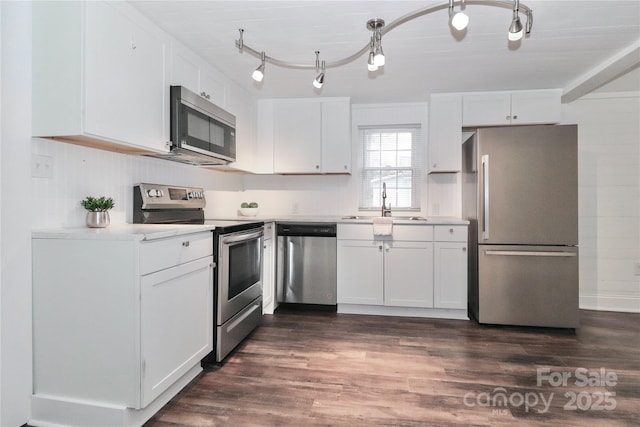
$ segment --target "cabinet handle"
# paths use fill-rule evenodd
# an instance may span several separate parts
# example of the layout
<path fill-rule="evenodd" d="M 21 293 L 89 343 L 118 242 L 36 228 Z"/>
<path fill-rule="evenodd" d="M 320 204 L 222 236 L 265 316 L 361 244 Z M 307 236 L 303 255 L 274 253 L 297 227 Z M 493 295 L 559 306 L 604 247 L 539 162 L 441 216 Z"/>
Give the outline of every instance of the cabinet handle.
<path fill-rule="evenodd" d="M 348 166 L 346 165 L 344 165 L 344 169 L 347 170 L 348 168 Z"/>
<path fill-rule="evenodd" d="M 450 234 L 453 234 L 454 233 L 454 229 L 452 228 L 449 229 Z"/>
<path fill-rule="evenodd" d="M 463 247 L 462 250 L 464 252 L 466 252 L 467 248 L 465 247 Z"/>
<path fill-rule="evenodd" d="M 437 163 L 433 163 L 433 168 L 437 168 Z"/>
<path fill-rule="evenodd" d="M 382 245 L 379 245 L 379 250 L 382 251 Z"/>
<path fill-rule="evenodd" d="M 511 118 L 511 116 L 507 115 L 505 119 L 508 120 L 512 119 Z"/>
<path fill-rule="evenodd" d="M 318 169 L 319 169 L 319 165 L 316 165 L 315 168 Z"/>
<path fill-rule="evenodd" d="M 132 51 L 133 49 L 134 51 L 137 47 L 137 45 L 133 42 L 135 41 L 131 41 L 130 43 Z"/>
<path fill-rule="evenodd" d="M 516 116 L 515 114 L 513 117 L 513 120 L 517 120 L 518 118 L 517 114 Z"/>
<path fill-rule="evenodd" d="M 184 241 L 183 243 L 182 241 L 182 246 L 187 247 L 191 246 L 190 245 L 190 242 L 188 241 Z"/>

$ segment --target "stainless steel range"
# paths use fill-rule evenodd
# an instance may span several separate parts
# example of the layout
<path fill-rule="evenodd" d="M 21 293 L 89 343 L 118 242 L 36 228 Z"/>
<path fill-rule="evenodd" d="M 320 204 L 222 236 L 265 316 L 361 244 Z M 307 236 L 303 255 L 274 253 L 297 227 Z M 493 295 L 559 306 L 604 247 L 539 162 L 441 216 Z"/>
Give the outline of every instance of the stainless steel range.
<path fill-rule="evenodd" d="M 214 275 L 214 302 L 215 312 L 212 320 L 213 324 L 215 349 L 202 361 L 206 363 L 219 363 L 260 324 L 262 316 L 262 269 L 263 247 L 263 221 L 209 221 L 204 218 L 205 197 L 203 188 L 184 187 L 142 183 L 134 187 L 133 196 L 133 222 L 147 224 L 205 224 L 215 226 L 213 251 L 216 271 Z"/>

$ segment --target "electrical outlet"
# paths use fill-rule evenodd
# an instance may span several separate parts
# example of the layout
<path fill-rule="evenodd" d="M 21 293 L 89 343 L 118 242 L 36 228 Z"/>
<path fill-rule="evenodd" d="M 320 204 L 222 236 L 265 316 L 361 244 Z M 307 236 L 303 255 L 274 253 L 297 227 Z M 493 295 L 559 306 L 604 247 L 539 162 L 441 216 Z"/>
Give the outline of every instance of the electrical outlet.
<path fill-rule="evenodd" d="M 640 261 L 634 263 L 634 273 L 636 276 L 640 276 Z"/>
<path fill-rule="evenodd" d="M 39 178 L 53 178 L 53 157 L 44 155 L 32 154 L 32 177 Z"/>

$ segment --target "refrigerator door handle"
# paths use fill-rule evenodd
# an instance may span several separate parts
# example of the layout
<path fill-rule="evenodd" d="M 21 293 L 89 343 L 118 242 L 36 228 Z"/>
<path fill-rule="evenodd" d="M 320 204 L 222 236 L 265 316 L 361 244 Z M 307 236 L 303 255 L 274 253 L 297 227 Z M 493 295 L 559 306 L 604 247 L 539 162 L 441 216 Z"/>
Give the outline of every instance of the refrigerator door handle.
<path fill-rule="evenodd" d="M 482 169 L 483 191 L 483 206 L 482 233 L 482 237 L 485 241 L 489 239 L 489 155 L 484 154 L 481 158 Z"/>
<path fill-rule="evenodd" d="M 574 252 L 548 251 L 525 251 L 493 250 L 484 251 L 485 255 L 513 256 L 526 256 L 549 257 L 576 257 L 578 253 Z"/>

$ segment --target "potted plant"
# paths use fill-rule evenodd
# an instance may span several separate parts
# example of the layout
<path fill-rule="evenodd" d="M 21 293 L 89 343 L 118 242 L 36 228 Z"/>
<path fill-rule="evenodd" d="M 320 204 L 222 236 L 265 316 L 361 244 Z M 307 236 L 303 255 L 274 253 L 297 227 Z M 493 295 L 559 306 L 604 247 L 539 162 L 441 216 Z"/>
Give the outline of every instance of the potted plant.
<path fill-rule="evenodd" d="M 256 216 L 258 212 L 258 203 L 254 202 L 244 202 L 241 204 L 240 211 L 241 215 L 246 216 Z"/>
<path fill-rule="evenodd" d="M 87 210 L 86 223 L 89 228 L 102 228 L 107 227 L 110 223 L 110 219 L 108 211 L 115 206 L 114 202 L 112 198 L 102 197 L 96 198 L 88 196 L 83 200 L 81 201 L 81 205 Z"/>

